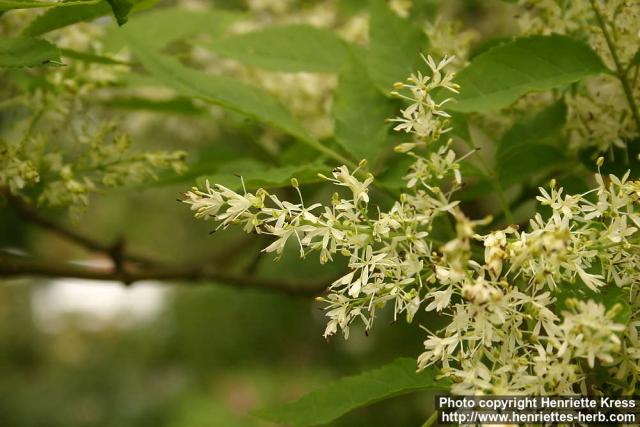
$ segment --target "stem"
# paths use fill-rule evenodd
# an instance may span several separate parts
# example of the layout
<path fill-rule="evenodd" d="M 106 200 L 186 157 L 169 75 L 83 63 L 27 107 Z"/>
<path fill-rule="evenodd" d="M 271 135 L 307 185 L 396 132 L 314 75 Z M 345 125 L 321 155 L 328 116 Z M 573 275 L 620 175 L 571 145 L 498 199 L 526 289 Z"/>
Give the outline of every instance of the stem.
<path fill-rule="evenodd" d="M 603 33 L 605 40 L 613 59 L 616 69 L 615 74 L 621 83 L 630 108 L 638 129 L 640 132 L 640 114 L 634 98 L 632 89 L 627 78 L 627 74 L 620 60 L 603 18 L 594 0 L 590 0 L 590 3 L 596 17 L 598 23 Z"/>
<path fill-rule="evenodd" d="M 431 415 L 425 422 L 422 426 L 423 427 L 430 427 L 434 425 L 437 421 L 438 417 L 438 412 L 436 411 L 434 411 Z"/>

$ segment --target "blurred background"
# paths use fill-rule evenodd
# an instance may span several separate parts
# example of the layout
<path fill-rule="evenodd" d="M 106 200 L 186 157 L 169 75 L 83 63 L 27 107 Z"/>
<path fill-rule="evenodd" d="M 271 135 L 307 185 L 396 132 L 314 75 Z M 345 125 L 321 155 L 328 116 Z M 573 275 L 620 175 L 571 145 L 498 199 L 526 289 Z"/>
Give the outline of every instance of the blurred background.
<path fill-rule="evenodd" d="M 251 416 L 251 410 L 292 400 L 338 377 L 379 366 L 401 356 L 415 357 L 421 351 L 424 331 L 382 313 L 371 335 L 354 328 L 348 342 L 337 336 L 327 342 L 322 337 L 325 325 L 323 310 L 312 299 L 214 283 L 177 283 L 143 282 L 127 287 L 119 283 L 72 279 L 19 279 L 0 280 L 0 426 L 15 427 L 135 426 L 176 427 L 269 425 Z M 156 182 L 100 191 L 90 196 L 90 204 L 70 213 L 67 207 L 41 206 L 39 213 L 65 226 L 107 243 L 126 237 L 126 249 L 175 263 L 207 263 L 266 277 L 331 278 L 341 271 L 340 262 L 320 267 L 315 256 L 301 262 L 295 246 L 278 262 L 258 252 L 268 241 L 234 229 L 209 234 L 213 225 L 194 220 L 188 209 L 174 200 L 203 173 L 216 174 L 217 179 L 234 179 L 235 171 L 259 170 L 274 158 L 291 165 L 316 156 L 286 136 L 224 110 L 196 103 L 165 103 L 163 91 L 146 89 L 143 83 L 120 85 L 128 76 L 128 69 L 116 71 L 69 60 L 58 81 L 91 75 L 91 90 L 66 92 L 59 83 L 52 85 L 56 99 L 86 97 L 92 102 L 73 118 L 83 123 L 111 119 L 130 135 L 138 149 L 186 150 L 189 169 L 184 174 L 160 173 Z M 257 70 L 216 57 L 197 43 L 172 45 L 168 49 L 183 53 L 183 60 L 202 69 L 241 76 L 278 97 L 320 140 L 332 134 L 331 99 L 337 83 L 334 75 L 289 74 Z M 176 6 L 196 11 L 213 7 L 245 16 L 233 31 L 241 32 L 280 22 L 304 22 L 333 29 L 352 42 L 367 45 L 367 1 L 235 0 L 203 1 L 187 0 L 180 2 L 161 1 L 152 9 Z M 440 19 L 460 19 L 468 44 L 477 34 L 496 36 L 510 32 L 510 16 L 501 1 L 442 1 L 391 1 L 393 10 L 422 26 Z M 70 260 L 99 267 L 109 265 L 109 258 L 85 251 L 23 218 L 7 205 L 0 207 L 0 246 L 4 251 L 55 262 Z M 350 414 L 331 425 L 403 426 L 420 425 L 431 413 L 432 398 L 424 393 L 390 400 Z M 62 47 L 108 54 L 109 48 L 126 58 L 114 37 L 110 39 L 111 18 L 105 16 L 92 23 L 80 23 L 46 35 Z M 15 11 L 0 17 L 0 25 L 5 35 L 29 24 L 39 12 Z M 0 129 L 6 136 L 27 113 L 3 108 L 0 112 Z M 21 80 L 38 74 L 15 69 L 3 75 L 16 87 L 29 87 Z M 303 189 L 310 200 L 331 197 L 321 184 L 312 184 Z M 414 322 L 434 326 L 429 319 L 417 317 Z M 133 102 L 143 95 L 156 102 Z M 16 88 L 2 88 L 7 97 Z M 53 143 L 64 138 L 51 134 Z"/>

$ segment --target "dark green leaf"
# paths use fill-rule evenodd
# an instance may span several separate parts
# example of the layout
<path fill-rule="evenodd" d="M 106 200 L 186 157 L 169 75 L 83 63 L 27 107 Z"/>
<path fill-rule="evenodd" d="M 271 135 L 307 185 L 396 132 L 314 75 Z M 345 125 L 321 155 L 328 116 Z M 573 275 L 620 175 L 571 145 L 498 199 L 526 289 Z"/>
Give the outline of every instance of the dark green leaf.
<path fill-rule="evenodd" d="M 376 174 L 376 181 L 388 188 L 395 189 L 402 189 L 406 188 L 407 181 L 403 179 L 408 173 L 411 166 L 415 161 L 415 159 L 409 156 L 403 155 L 398 155 L 394 156 L 390 156 L 386 162 L 385 160 L 384 168 L 381 172 Z"/>
<path fill-rule="evenodd" d="M 220 55 L 231 58 L 248 65 L 274 70 L 296 72 L 300 71 L 319 72 L 338 72 L 344 64 L 347 52 L 344 42 L 330 31 L 306 25 L 271 26 L 258 31 L 228 37 L 216 40 L 209 45 L 213 51 Z"/>
<path fill-rule="evenodd" d="M 161 113 L 192 115 L 203 114 L 205 110 L 196 106 L 190 99 L 182 98 L 175 98 L 164 100 L 155 100 L 138 97 L 115 97 L 101 102 L 105 105 L 112 108 L 138 111 L 143 110 Z"/>
<path fill-rule="evenodd" d="M 640 49 L 639 49 L 631 60 L 629 65 L 631 66 L 636 65 L 640 65 Z"/>
<path fill-rule="evenodd" d="M 416 374 L 416 363 L 414 359 L 401 358 L 380 368 L 354 376 L 340 379 L 293 402 L 276 407 L 257 411 L 255 415 L 270 421 L 300 427 L 327 423 L 357 408 L 365 406 L 381 400 L 404 394 L 425 390 L 445 390 L 449 384 L 445 381 L 435 380 L 435 369 L 428 369 Z"/>
<path fill-rule="evenodd" d="M 60 62 L 60 52 L 54 45 L 46 41 L 40 39 L 25 37 L 18 37 L 16 38 L 8 38 L 0 39 L 0 67 L 27 67 L 40 66 L 52 62 Z"/>
<path fill-rule="evenodd" d="M 563 311 L 568 310 L 567 305 L 567 299 L 574 298 L 580 300 L 592 300 L 596 302 L 601 303 L 609 310 L 617 304 L 620 304 L 620 310 L 615 317 L 615 321 L 621 323 L 626 324 L 631 319 L 632 309 L 629 299 L 629 289 L 619 287 L 614 284 L 608 284 L 599 291 L 601 292 L 595 292 L 578 280 L 576 284 L 562 283 L 556 291 L 557 305 L 558 311 Z"/>
<path fill-rule="evenodd" d="M 466 112 L 476 112 L 496 110 L 507 106 L 526 93 L 533 91 L 543 91 L 578 81 L 587 76 L 604 72 L 606 68 L 597 54 L 586 44 L 568 37 L 559 35 L 533 36 L 515 39 L 492 48 L 475 58 L 470 65 L 458 73 L 456 81 L 461 87 L 460 94 L 456 97 L 457 102 L 450 104 L 449 109 Z"/>
<path fill-rule="evenodd" d="M 511 150 L 521 145 L 526 145 L 534 143 L 545 143 L 551 145 L 557 145 L 560 133 L 566 122 L 567 110 L 566 104 L 562 101 L 558 101 L 535 116 L 530 119 L 515 124 L 508 130 L 507 130 L 499 142 L 496 151 L 496 158 L 500 164 L 500 158 Z"/>
<path fill-rule="evenodd" d="M 395 112 L 395 104 L 379 92 L 371 80 L 364 65 L 356 58 L 352 56 L 348 65 L 340 75 L 338 87 L 334 99 L 333 114 L 335 121 L 335 138 L 340 145 L 357 159 L 366 159 L 373 163 L 386 150 L 390 148 L 386 145 L 389 126 L 384 122 Z"/>
<path fill-rule="evenodd" d="M 444 138 L 448 138 L 452 136 L 458 137 L 464 141 L 469 142 L 471 141 L 471 137 L 468 123 L 466 115 L 461 113 L 454 112 L 450 113 L 451 117 L 449 120 L 449 125 L 451 128 L 451 132 L 444 135 Z"/>
<path fill-rule="evenodd" d="M 565 124 L 567 111 L 564 101 L 558 101 L 531 118 L 516 124 L 506 132 L 498 144 L 496 151 L 496 166 L 500 182 L 507 187 L 521 182 L 537 173 L 545 171 L 551 167 L 563 163 L 566 159 L 562 130 Z"/>
<path fill-rule="evenodd" d="M 391 91 L 393 83 L 403 80 L 422 65 L 418 54 L 427 48 L 428 43 L 427 38 L 423 30 L 415 26 L 409 21 L 400 17 L 391 11 L 384 0 L 371 0 L 370 9 L 370 43 L 367 61 L 369 73 L 373 81 L 384 94 Z"/>
<path fill-rule="evenodd" d="M 603 174 L 613 174 L 620 177 L 629 171 L 631 179 L 636 179 L 640 177 L 640 139 L 634 139 L 636 140 L 626 141 L 624 148 L 616 146 L 613 146 L 605 152 L 600 152 L 596 147 L 592 147 L 583 149 L 578 153 L 581 161 L 588 169 L 596 172 L 598 169 L 596 165 L 596 160 L 600 157 L 604 157 L 605 160 L 603 165 L 600 169 Z"/>
<path fill-rule="evenodd" d="M 127 22 L 129 13 L 133 6 L 133 0 L 107 0 L 112 10 L 117 22 L 120 26 L 125 24 Z"/>
<path fill-rule="evenodd" d="M 547 171 L 550 167 L 559 165 L 567 159 L 564 152 L 557 148 L 549 145 L 532 143 L 532 144 L 521 145 L 505 154 L 500 160 L 498 168 L 498 173 L 501 184 L 506 187 L 520 183 L 525 179 L 538 172 Z"/>

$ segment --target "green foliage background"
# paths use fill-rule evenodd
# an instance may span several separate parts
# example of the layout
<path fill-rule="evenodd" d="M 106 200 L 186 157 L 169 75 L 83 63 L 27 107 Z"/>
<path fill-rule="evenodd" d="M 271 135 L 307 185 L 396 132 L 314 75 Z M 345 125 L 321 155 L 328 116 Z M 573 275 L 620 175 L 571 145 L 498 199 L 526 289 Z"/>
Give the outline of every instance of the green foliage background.
<path fill-rule="evenodd" d="M 247 5 L 241 0 L 218 1 L 206 11 L 193 12 L 172 1 L 87 0 L 66 2 L 39 14 L 19 36 L 0 38 L 0 64 L 10 87 L 2 96 L 43 84 L 33 66 L 49 70 L 65 64 L 131 64 L 99 53 L 57 48 L 44 37 L 59 28 L 96 18 L 109 28 L 103 41 L 106 51 L 115 52 L 125 46 L 132 53 L 132 72 L 121 75 L 107 97 L 99 99 L 98 116 L 122 120 L 141 149 L 187 150 L 189 169 L 184 173 L 162 172 L 154 183 L 108 191 L 93 198 L 80 220 L 69 218 L 67 210 L 43 206 L 42 214 L 109 243 L 126 234 L 127 247 L 168 262 L 206 263 L 235 272 L 247 271 L 265 278 L 334 278 L 344 266 L 339 263 L 319 266 L 314 256 L 301 262 L 294 247 L 277 263 L 258 252 L 267 242 L 231 229 L 207 237 L 211 226 L 194 221 L 184 207 L 171 201 L 188 186 L 208 180 L 239 189 L 237 174 L 242 173 L 246 187 L 286 188 L 295 176 L 311 200 L 330 197 L 317 175 L 343 163 L 352 166 L 366 158 L 380 185 L 375 191 L 383 207 L 398 190 L 406 165 L 391 152 L 401 138 L 390 133 L 385 119 L 395 116 L 403 103 L 387 95 L 392 85 L 420 66 L 419 52 L 428 51 L 429 41 L 419 25 L 442 9 L 482 35 L 472 65 L 459 73 L 456 82 L 463 87 L 451 122 L 454 136 L 471 143 L 465 114 L 501 110 L 529 91 L 565 90 L 581 79 L 604 72 L 606 66 L 585 43 L 562 36 L 535 36 L 511 40 L 510 7 L 499 1 L 415 1 L 408 20 L 395 15 L 384 1 L 341 0 L 334 2 L 345 18 L 367 9 L 370 15 L 369 47 L 349 44 L 330 31 L 297 24 L 278 25 L 235 36 L 226 36 L 227 27 L 247 17 Z M 383 314 L 372 336 L 355 329 L 349 341 L 321 339 L 324 321 L 320 307 L 309 298 L 297 298 L 251 289 L 237 289 L 218 283 L 168 285 L 166 304 L 152 321 L 130 324 L 118 319 L 92 327 L 81 317 L 69 315 L 58 329 L 47 330 L 35 320 L 32 295 L 49 283 L 43 279 L 4 280 L 0 289 L 0 426 L 164 426 L 171 427 L 271 425 L 252 415 L 252 411 L 290 401 L 338 378 L 382 366 L 401 356 L 413 357 L 421 351 L 422 331 Z M 464 175 L 474 178 L 462 195 L 473 215 L 497 214 L 496 187 L 516 199 L 525 196 L 551 172 L 566 171 L 568 163 L 591 165 L 599 153 L 585 152 L 582 159 L 570 158 L 562 132 L 568 109 L 561 99 L 512 124 L 487 155 L 491 171 L 483 171 L 473 162 L 465 163 Z M 406 358 L 382 369 L 381 377 L 352 379 L 354 389 L 364 389 L 359 404 L 374 403 L 333 420 L 353 408 L 323 403 L 324 412 L 313 413 L 313 405 L 262 412 L 263 418 L 311 426 L 313 419 L 337 426 L 420 425 L 433 411 L 431 393 L 444 387 L 430 376 L 408 379 L 381 391 L 370 385 L 409 372 Z M 207 38 L 193 42 L 222 58 L 263 70 L 336 74 L 337 84 L 332 111 L 334 134 L 318 138 L 279 100 L 247 79 L 207 72 L 180 56 L 194 36 L 204 33 Z M 46 259 L 76 259 L 86 254 L 50 233 L 23 223 L 14 210 L 2 208 L 0 212 L 0 248 L 28 248 L 31 256 Z M 41 7 L 37 1 L 0 0 L 1 21 L 17 8 Z M 6 130 L 23 112 L 0 110 L 0 130 Z M 560 179 L 567 188 L 584 189 L 584 179 L 565 172 Z M 254 141 L 272 131 L 279 148 L 275 153 Z M 158 99 L 141 95 L 147 87 L 170 89 L 170 97 Z M 413 322 L 437 329 L 437 320 L 421 312 Z M 531 206 L 523 205 L 514 214 L 519 221 L 531 215 Z M 295 10 L 304 10 L 323 2 L 293 1 Z M 416 390 L 420 392 L 375 403 L 383 398 Z M 149 120 L 150 126 L 135 127 L 136 120 Z M 280 189 L 290 199 L 297 197 L 291 189 Z M 433 232 L 448 237 L 445 226 Z M 338 395 L 342 382 L 328 392 Z"/>

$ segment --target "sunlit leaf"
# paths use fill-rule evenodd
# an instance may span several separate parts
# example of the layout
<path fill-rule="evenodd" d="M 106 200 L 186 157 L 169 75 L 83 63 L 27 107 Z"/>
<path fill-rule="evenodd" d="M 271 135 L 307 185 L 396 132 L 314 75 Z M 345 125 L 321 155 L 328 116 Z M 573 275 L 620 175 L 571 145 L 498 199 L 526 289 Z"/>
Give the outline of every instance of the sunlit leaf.
<path fill-rule="evenodd" d="M 169 43 L 199 33 L 206 33 L 215 38 L 221 36 L 228 26 L 243 16 L 238 13 L 217 10 L 197 11 L 192 11 L 177 7 L 169 7 L 150 11 L 143 14 L 138 14 L 130 19 L 126 26 L 120 28 L 114 27 L 110 29 L 105 37 L 105 49 L 112 51 L 119 51 L 127 42 L 127 37 L 131 37 L 144 42 L 147 49 L 160 50 Z"/>
<path fill-rule="evenodd" d="M 306 25 L 288 25 L 268 27 L 258 31 L 222 38 L 214 41 L 208 45 L 217 54 L 233 59 L 245 64 L 262 68 L 284 71 L 335 72 L 339 71 L 344 64 L 347 53 L 344 42 L 330 31 Z"/>
<path fill-rule="evenodd" d="M 498 45 L 477 56 L 468 66 L 457 74 L 456 81 L 461 87 L 460 93 L 456 98 L 457 102 L 449 104 L 450 109 L 466 112 L 478 112 L 496 110 L 507 106 L 526 93 L 533 91 L 541 91 L 563 86 L 578 81 L 587 76 L 605 72 L 606 68 L 599 56 L 588 46 L 582 42 L 560 35 L 534 36 L 519 38 Z"/>
<path fill-rule="evenodd" d="M 138 59 L 157 81 L 173 89 L 180 95 L 191 98 L 196 98 L 221 106 L 277 128 L 297 138 L 322 153 L 330 154 L 336 159 L 337 156 L 309 134 L 278 101 L 257 87 L 245 84 L 235 79 L 224 76 L 210 74 L 186 67 L 174 58 L 155 52 L 137 38 L 129 36 L 128 40 L 130 48 Z M 339 161 L 345 160 L 338 157 Z"/>
<path fill-rule="evenodd" d="M 60 62 L 60 53 L 56 46 L 44 40 L 27 37 L 18 37 L 14 38 L 6 38 L 0 39 L 0 67 L 29 67 L 45 65 L 52 62 Z"/>
<path fill-rule="evenodd" d="M 38 16 L 31 22 L 22 34 L 36 36 L 79 22 L 94 19 L 109 13 L 111 11 L 110 7 L 106 1 L 92 2 L 79 3 L 61 8 L 53 8 Z"/>

